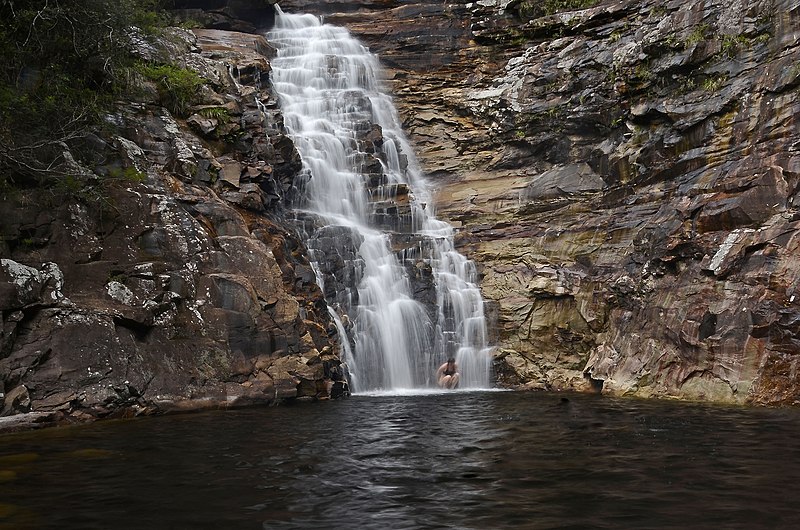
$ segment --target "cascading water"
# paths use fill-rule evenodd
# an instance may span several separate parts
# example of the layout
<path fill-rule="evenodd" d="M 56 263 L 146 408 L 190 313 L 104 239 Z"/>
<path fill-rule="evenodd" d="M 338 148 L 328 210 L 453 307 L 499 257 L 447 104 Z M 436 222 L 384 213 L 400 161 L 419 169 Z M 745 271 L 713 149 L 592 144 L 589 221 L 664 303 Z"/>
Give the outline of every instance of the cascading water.
<path fill-rule="evenodd" d="M 298 216 L 305 221 L 308 243 L 317 276 L 345 345 L 342 353 L 350 374 L 350 384 L 355 392 L 433 387 L 436 367 L 450 356 L 455 357 L 461 373 L 460 388 L 488 388 L 490 384 L 490 358 L 482 298 L 475 284 L 475 265 L 453 249 L 453 229 L 430 213 L 429 191 L 403 133 L 390 97 L 381 91 L 378 59 L 344 29 L 325 24 L 312 15 L 284 14 L 278 9 L 275 26 L 267 38 L 277 48 L 277 57 L 272 60 L 273 84 L 279 98 L 286 128 L 302 158 L 305 177 L 302 204 L 297 205 Z M 426 281 L 437 294 L 424 300 Z"/>

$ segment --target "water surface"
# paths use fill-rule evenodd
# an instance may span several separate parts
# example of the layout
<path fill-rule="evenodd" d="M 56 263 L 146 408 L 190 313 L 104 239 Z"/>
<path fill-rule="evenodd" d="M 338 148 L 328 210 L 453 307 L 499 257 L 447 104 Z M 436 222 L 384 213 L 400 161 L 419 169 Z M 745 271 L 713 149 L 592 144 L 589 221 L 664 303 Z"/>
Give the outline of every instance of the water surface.
<path fill-rule="evenodd" d="M 456 392 L 398 396 L 357 396 L 337 401 L 111 422 L 0 437 L 0 528 L 299 528 L 477 528 L 793 528 L 800 524 L 797 488 L 800 477 L 800 411 L 745 409 L 574 395 L 491 392 Z"/>

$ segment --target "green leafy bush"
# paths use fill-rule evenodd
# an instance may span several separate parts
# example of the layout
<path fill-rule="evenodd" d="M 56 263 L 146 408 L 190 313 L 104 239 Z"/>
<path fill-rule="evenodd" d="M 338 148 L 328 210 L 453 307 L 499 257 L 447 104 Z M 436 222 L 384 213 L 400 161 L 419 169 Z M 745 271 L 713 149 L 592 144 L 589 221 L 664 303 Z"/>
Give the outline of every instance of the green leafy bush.
<path fill-rule="evenodd" d="M 48 176 L 63 176 L 63 152 L 91 132 L 122 86 L 124 71 L 134 63 L 130 51 L 145 32 L 154 30 L 160 23 L 156 0 L 0 0 L 0 112 L 0 179 L 8 178 L 16 182 L 39 182 Z"/>
<path fill-rule="evenodd" d="M 230 120 L 230 115 L 227 109 L 223 107 L 207 107 L 200 110 L 199 114 L 206 118 L 212 118 L 224 123 Z"/>
<path fill-rule="evenodd" d="M 175 114 L 186 117 L 189 108 L 196 100 L 200 89 L 204 83 L 203 79 L 195 72 L 188 69 L 166 64 L 145 64 L 139 63 L 135 68 L 137 72 L 157 85 L 162 104 Z"/>
<path fill-rule="evenodd" d="M 684 48 L 687 49 L 696 44 L 708 39 L 711 31 L 711 27 L 707 24 L 703 24 L 698 26 L 689 34 L 684 43 Z"/>

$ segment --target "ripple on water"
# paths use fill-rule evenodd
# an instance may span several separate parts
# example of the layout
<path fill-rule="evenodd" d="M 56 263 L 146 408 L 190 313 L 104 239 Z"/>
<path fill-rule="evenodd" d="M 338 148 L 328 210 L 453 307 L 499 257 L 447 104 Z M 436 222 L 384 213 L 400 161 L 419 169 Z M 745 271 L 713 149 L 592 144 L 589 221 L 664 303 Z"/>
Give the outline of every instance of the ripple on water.
<path fill-rule="evenodd" d="M 381 528 L 790 528 L 800 524 L 794 491 L 800 477 L 800 412 L 793 410 L 756 410 L 572 396 L 565 407 L 557 395 L 475 392 L 403 396 L 360 396 L 333 402 L 146 419 L 0 437 L 0 469 L 13 471 L 14 478 L 4 483 L 0 527 L 137 528 Z"/>

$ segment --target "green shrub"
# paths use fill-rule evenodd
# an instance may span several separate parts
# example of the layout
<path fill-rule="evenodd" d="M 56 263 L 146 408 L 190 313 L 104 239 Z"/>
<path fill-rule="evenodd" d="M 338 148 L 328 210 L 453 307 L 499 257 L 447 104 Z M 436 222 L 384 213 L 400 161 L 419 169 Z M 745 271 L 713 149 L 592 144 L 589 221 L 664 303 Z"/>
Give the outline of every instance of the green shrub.
<path fill-rule="evenodd" d="M 707 39 L 711 29 L 708 24 L 701 24 L 694 29 L 687 37 L 684 42 L 684 48 L 688 49 L 692 46 Z"/>
<path fill-rule="evenodd" d="M 136 70 L 143 76 L 157 85 L 162 104 L 175 114 L 183 117 L 187 115 L 190 106 L 195 103 L 200 89 L 204 83 L 203 79 L 195 72 L 188 69 L 166 64 L 145 64 L 141 63 L 136 65 Z"/>
<path fill-rule="evenodd" d="M 108 178 L 115 180 L 120 180 L 135 183 L 140 183 L 146 181 L 147 175 L 133 167 L 126 167 L 124 168 L 111 168 L 108 172 Z"/>
<path fill-rule="evenodd" d="M 741 35 L 724 35 L 722 39 L 722 45 L 721 43 L 722 52 L 729 57 L 735 57 L 740 50 L 750 48 L 752 45 L 752 41 L 748 37 Z"/>
<path fill-rule="evenodd" d="M 222 123 L 226 122 L 230 119 L 230 115 L 227 109 L 223 107 L 208 107 L 200 110 L 199 114 L 206 118 L 215 119 Z"/>
<path fill-rule="evenodd" d="M 110 107 L 121 85 L 124 73 L 133 63 L 131 51 L 142 36 L 159 25 L 160 17 L 157 13 L 157 0 L 0 0 L 0 168 L 0 174 L 14 182 L 38 183 L 50 176 L 63 177 L 59 162 L 66 146 L 71 148 L 101 123 L 101 117 Z"/>
<path fill-rule="evenodd" d="M 711 92 L 717 92 L 724 84 L 727 80 L 727 76 L 723 74 L 718 74 L 705 78 L 702 83 L 701 87 L 704 91 Z"/>

